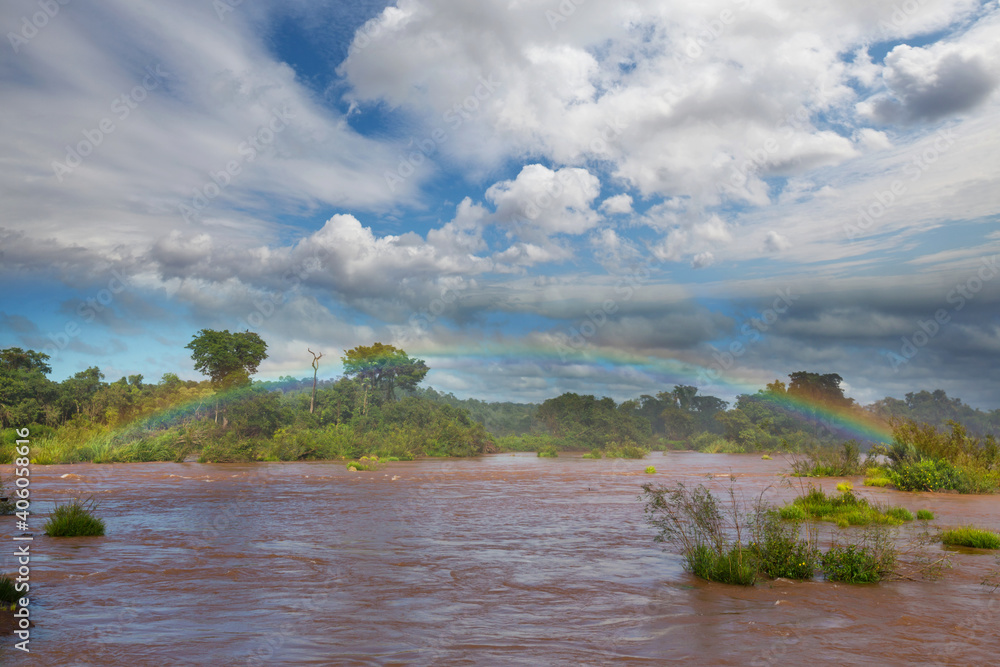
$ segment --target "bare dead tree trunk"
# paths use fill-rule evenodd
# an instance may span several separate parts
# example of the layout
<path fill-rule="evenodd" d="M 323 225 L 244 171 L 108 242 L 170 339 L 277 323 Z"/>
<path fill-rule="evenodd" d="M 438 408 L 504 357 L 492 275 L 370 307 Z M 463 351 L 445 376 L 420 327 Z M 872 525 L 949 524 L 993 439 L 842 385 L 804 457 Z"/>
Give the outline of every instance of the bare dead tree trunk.
<path fill-rule="evenodd" d="M 323 353 L 318 354 L 314 353 L 311 349 L 307 348 L 307 349 L 313 356 L 312 366 L 314 370 L 314 378 L 310 406 L 310 414 L 314 413 L 315 398 L 316 392 L 319 360 L 323 355 Z"/>

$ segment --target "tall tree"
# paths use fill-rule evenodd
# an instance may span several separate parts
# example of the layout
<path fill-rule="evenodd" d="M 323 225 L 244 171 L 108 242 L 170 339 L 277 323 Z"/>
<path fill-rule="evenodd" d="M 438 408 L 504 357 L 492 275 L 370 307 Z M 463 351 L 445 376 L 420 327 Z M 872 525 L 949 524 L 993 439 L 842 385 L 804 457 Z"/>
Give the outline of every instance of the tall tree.
<path fill-rule="evenodd" d="M 350 350 L 345 350 L 345 354 L 342 358 L 345 376 L 354 377 L 371 386 L 373 390 L 380 393 L 385 401 L 395 400 L 395 388 L 413 390 L 423 379 L 429 370 L 424 361 L 409 357 L 406 352 L 393 346 L 377 342 L 370 346 L 359 346 Z"/>
<path fill-rule="evenodd" d="M 195 369 L 210 377 L 213 387 L 217 392 L 250 385 L 250 376 L 256 372 L 259 365 L 267 356 L 267 344 L 259 335 L 250 331 L 231 333 L 227 330 L 218 331 L 203 328 L 185 348 L 192 350 L 191 358 L 195 361 Z M 216 421 L 218 421 L 218 402 L 216 408 Z"/>

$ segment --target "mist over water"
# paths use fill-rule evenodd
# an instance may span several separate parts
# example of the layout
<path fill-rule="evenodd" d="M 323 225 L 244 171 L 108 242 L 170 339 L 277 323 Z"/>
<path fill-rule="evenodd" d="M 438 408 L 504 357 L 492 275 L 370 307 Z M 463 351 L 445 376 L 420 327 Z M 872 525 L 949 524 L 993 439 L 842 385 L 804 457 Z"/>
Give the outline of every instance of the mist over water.
<path fill-rule="evenodd" d="M 865 586 L 813 582 L 763 582 L 750 589 L 703 582 L 683 571 L 679 557 L 661 551 L 643 517 L 639 486 L 647 481 L 701 483 L 721 492 L 732 482 L 738 495 L 784 501 L 796 495 L 796 488 L 781 485 L 782 460 L 764 461 L 753 455 L 653 454 L 641 461 L 586 460 L 565 452 L 558 459 L 539 459 L 533 454 L 495 455 L 474 459 L 394 462 L 377 472 L 351 473 L 340 463 L 255 464 L 156 464 L 34 466 L 32 487 L 38 513 L 80 493 L 97 497 L 108 528 L 105 538 L 51 539 L 41 534 L 42 515 L 32 516 L 32 653 L 26 656 L 5 641 L 0 658 L 4 665 L 581 665 L 659 665 L 675 661 L 716 665 L 817 664 L 992 664 L 1000 648 L 1000 594 L 978 584 L 995 563 L 988 553 L 951 552 L 953 566 L 939 582 L 904 581 Z M 939 526 L 971 523 L 1000 530 L 1000 503 L 995 496 L 918 494 L 863 488 L 854 480 L 861 494 L 912 509 L 931 509 Z M 822 523 L 819 541 L 827 544 L 838 528 Z M 0 518 L 7 541 L 14 532 L 14 516 Z M 900 528 L 903 541 L 920 530 L 916 522 Z M 839 478 L 814 481 L 830 492 Z M 3 570 L 13 570 L 8 548 Z M 652 463 L 657 474 L 642 473 Z"/>

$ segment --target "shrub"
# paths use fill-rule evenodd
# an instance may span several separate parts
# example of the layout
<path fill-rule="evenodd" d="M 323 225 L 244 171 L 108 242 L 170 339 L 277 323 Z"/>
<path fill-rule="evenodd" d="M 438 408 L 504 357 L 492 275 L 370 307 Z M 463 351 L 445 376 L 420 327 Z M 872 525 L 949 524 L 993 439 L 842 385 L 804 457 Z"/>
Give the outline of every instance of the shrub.
<path fill-rule="evenodd" d="M 600 449 L 594 448 L 588 454 L 584 454 L 582 458 L 587 459 L 602 459 L 602 453 Z"/>
<path fill-rule="evenodd" d="M 969 526 L 964 526 L 959 528 L 944 531 L 941 536 L 942 542 L 947 545 L 953 545 L 984 549 L 1000 549 L 1000 534 L 990 531 Z"/>
<path fill-rule="evenodd" d="M 887 477 L 866 477 L 864 481 L 864 486 L 877 487 L 884 487 L 888 486 L 892 484 L 892 480 Z"/>
<path fill-rule="evenodd" d="M 363 456 L 356 460 L 348 461 L 346 465 L 347 469 L 352 467 L 357 471 L 374 471 L 379 469 L 381 465 L 381 462 L 378 456 L 367 457 L 369 456 Z"/>
<path fill-rule="evenodd" d="M 931 511 L 927 510 L 918 510 L 916 517 L 919 520 L 927 521 L 934 520 L 934 515 Z"/>
<path fill-rule="evenodd" d="M 105 523 L 99 518 L 92 515 L 97 508 L 96 502 L 92 500 L 86 501 L 75 500 L 67 504 L 57 505 L 44 526 L 44 530 L 47 535 L 54 537 L 101 536 L 105 534 Z"/>
<path fill-rule="evenodd" d="M 861 474 L 864 464 L 860 457 L 860 444 L 853 440 L 843 442 L 840 448 L 828 447 L 817 447 L 808 452 L 807 457 L 791 462 L 792 474 L 796 476 L 823 477 L 853 476 Z"/>
<path fill-rule="evenodd" d="M 875 583 L 894 573 L 896 561 L 896 551 L 893 545 L 891 536 L 885 526 L 877 526 L 867 529 L 860 544 L 834 544 L 821 558 L 821 569 L 828 580 L 855 584 L 866 583 Z"/>
<path fill-rule="evenodd" d="M 656 472 L 655 466 L 650 465 L 645 468 L 645 473 L 650 474 L 655 474 Z"/>
<path fill-rule="evenodd" d="M 836 485 L 836 490 L 840 492 L 845 492 L 853 490 L 853 485 L 849 482 L 844 481 Z"/>
<path fill-rule="evenodd" d="M 763 454 L 761 458 L 763 460 L 772 460 L 772 457 L 767 454 Z"/>
<path fill-rule="evenodd" d="M 553 458 L 558 457 L 558 452 L 554 446 L 549 446 L 539 449 L 537 455 L 539 457 L 544 457 Z"/>
<path fill-rule="evenodd" d="M 629 440 L 621 444 L 615 442 L 611 442 L 606 449 L 605 454 L 608 458 L 641 459 L 645 457 L 650 451 Z"/>
<path fill-rule="evenodd" d="M 775 511 L 765 511 L 758 513 L 753 532 L 754 540 L 751 545 L 758 560 L 758 566 L 761 571 L 773 578 L 781 577 L 802 580 L 811 578 L 818 565 L 819 553 L 814 543 L 799 538 L 798 528 L 782 523 L 782 517 Z"/>

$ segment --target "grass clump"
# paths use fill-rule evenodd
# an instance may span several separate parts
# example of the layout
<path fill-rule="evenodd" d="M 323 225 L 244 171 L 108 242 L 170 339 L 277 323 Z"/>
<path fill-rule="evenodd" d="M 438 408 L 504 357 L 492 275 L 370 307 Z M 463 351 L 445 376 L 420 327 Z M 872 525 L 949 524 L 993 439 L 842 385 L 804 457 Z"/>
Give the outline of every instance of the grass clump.
<path fill-rule="evenodd" d="M 763 454 L 761 458 L 763 460 L 772 460 L 772 457 L 767 454 Z"/>
<path fill-rule="evenodd" d="M 645 468 L 645 473 L 650 474 L 655 474 L 656 470 L 655 466 L 650 465 Z"/>
<path fill-rule="evenodd" d="M 947 545 L 986 549 L 1000 549 L 1000 534 L 971 526 L 964 526 L 957 528 L 945 531 L 941 535 L 942 542 Z"/>
<path fill-rule="evenodd" d="M 885 515 L 899 520 L 905 522 L 913 521 L 914 517 L 910 511 L 902 507 L 890 507 L 885 510 Z"/>
<path fill-rule="evenodd" d="M 918 520 L 927 521 L 934 520 L 934 515 L 931 511 L 927 510 L 918 510 L 916 517 Z"/>
<path fill-rule="evenodd" d="M 887 477 L 866 477 L 864 481 L 864 486 L 883 488 L 892 485 L 892 480 Z"/>
<path fill-rule="evenodd" d="M 54 537 L 103 536 L 105 532 L 105 525 L 103 520 L 94 516 L 97 506 L 96 502 L 92 500 L 86 501 L 75 500 L 67 504 L 57 505 L 44 526 L 44 530 L 47 535 Z"/>
<path fill-rule="evenodd" d="M 839 492 L 845 492 L 852 491 L 854 487 L 850 482 L 845 481 L 837 484 L 835 489 Z"/>
<path fill-rule="evenodd" d="M 548 458 L 553 458 L 558 457 L 558 452 L 554 446 L 548 446 L 539 449 L 537 453 L 537 457 Z"/>
<path fill-rule="evenodd" d="M 751 586 L 756 583 L 758 572 L 757 564 L 749 551 L 736 547 L 720 553 L 708 546 L 702 545 L 695 548 L 691 555 L 686 557 L 686 562 L 689 569 L 694 575 L 709 581 L 738 585 Z"/>
<path fill-rule="evenodd" d="M 781 509 L 781 517 L 791 520 L 809 520 L 830 521 L 842 528 L 850 526 L 864 526 L 872 524 L 898 525 L 914 518 L 905 508 L 888 508 L 884 509 L 870 503 L 867 499 L 857 496 L 850 490 L 843 491 L 839 496 L 827 496 L 821 489 L 811 488 L 809 492 L 796 498 Z M 798 510 L 790 509 L 797 506 Z"/>
<path fill-rule="evenodd" d="M 17 591 L 15 587 L 15 583 L 9 576 L 3 575 L 0 578 L 0 603 L 8 605 L 15 605 L 19 601 L 23 594 Z"/>
<path fill-rule="evenodd" d="M 602 459 L 602 453 L 600 449 L 596 448 L 585 454 L 584 454 L 582 458 L 587 459 Z"/>

